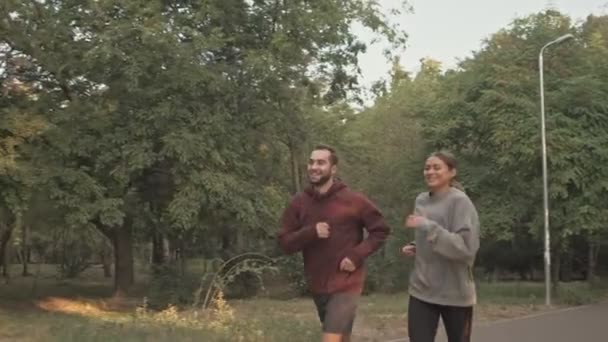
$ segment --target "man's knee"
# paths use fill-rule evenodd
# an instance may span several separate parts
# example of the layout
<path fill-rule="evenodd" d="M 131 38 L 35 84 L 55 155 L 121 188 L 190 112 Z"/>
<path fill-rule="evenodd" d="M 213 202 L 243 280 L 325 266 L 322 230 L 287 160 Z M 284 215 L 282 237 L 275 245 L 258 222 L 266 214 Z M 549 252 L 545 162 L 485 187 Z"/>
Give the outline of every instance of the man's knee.
<path fill-rule="evenodd" d="M 350 342 L 350 335 L 339 334 L 331 333 L 323 333 L 322 342 Z"/>

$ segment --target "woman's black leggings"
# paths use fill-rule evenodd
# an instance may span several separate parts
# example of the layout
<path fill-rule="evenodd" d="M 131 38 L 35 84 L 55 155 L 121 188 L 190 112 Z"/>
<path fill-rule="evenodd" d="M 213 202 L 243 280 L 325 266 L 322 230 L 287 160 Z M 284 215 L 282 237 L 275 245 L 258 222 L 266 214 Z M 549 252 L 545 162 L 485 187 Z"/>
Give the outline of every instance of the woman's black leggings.
<path fill-rule="evenodd" d="M 428 303 L 420 300 L 414 297 L 410 296 L 408 310 L 408 329 L 410 342 L 434 342 L 438 327 L 439 317 L 441 317 L 448 338 L 448 342 L 471 342 L 471 331 L 473 307 L 465 307 L 447 306 Z"/>

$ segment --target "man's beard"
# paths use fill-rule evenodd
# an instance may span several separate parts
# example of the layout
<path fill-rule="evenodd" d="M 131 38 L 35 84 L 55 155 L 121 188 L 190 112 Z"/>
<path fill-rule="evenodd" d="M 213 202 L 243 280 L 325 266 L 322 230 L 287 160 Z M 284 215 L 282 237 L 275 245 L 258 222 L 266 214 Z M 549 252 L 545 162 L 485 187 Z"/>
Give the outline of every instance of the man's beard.
<path fill-rule="evenodd" d="M 331 174 L 327 174 L 320 177 L 318 180 L 314 181 L 309 177 L 309 183 L 314 186 L 318 186 L 319 187 L 324 185 L 328 182 L 329 182 L 331 178 Z"/>

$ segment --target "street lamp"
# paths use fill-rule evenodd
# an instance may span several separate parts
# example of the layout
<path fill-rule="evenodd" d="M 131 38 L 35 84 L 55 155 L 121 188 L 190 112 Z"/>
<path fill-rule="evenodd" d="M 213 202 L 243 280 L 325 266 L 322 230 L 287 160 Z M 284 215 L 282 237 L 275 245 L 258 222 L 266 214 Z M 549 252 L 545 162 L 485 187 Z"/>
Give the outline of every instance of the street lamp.
<path fill-rule="evenodd" d="M 546 135 L 545 119 L 544 96 L 543 71 L 543 53 L 545 49 L 551 45 L 561 43 L 573 37 L 573 34 L 566 34 L 548 43 L 541 48 L 539 55 L 540 90 L 541 112 L 541 133 L 542 155 L 543 189 L 544 219 L 544 248 L 545 294 L 545 303 L 547 306 L 551 305 L 551 274 L 550 270 L 551 263 L 550 256 L 550 242 L 549 219 L 548 179 L 547 172 L 547 158 Z"/>

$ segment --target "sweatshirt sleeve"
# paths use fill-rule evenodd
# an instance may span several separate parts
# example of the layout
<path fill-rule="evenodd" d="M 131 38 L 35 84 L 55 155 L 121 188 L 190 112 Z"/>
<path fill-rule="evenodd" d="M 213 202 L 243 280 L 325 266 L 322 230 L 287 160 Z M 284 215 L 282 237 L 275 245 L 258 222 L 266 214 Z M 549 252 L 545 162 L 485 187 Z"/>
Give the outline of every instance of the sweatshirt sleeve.
<path fill-rule="evenodd" d="M 427 219 L 421 228 L 427 232 L 427 238 L 433 250 L 439 254 L 450 259 L 469 263 L 473 261 L 479 248 L 479 224 L 477 211 L 471 201 L 466 197 L 461 197 L 456 199 L 451 210 L 452 225 L 451 230 L 446 229 L 435 222 Z"/>
<path fill-rule="evenodd" d="M 280 247 L 287 254 L 292 254 L 300 251 L 305 248 L 308 244 L 317 239 L 317 233 L 314 225 L 301 226 L 298 218 L 299 202 L 296 196 L 289 204 L 283 213 L 280 223 L 281 226 L 277 236 Z"/>
<path fill-rule="evenodd" d="M 366 229 L 368 232 L 368 237 L 352 249 L 346 256 L 354 263 L 357 268 L 361 266 L 364 260 L 379 249 L 384 243 L 390 233 L 390 229 L 386 223 L 383 216 L 380 211 L 370 200 L 363 196 L 362 197 L 362 202 L 361 217 Z"/>

